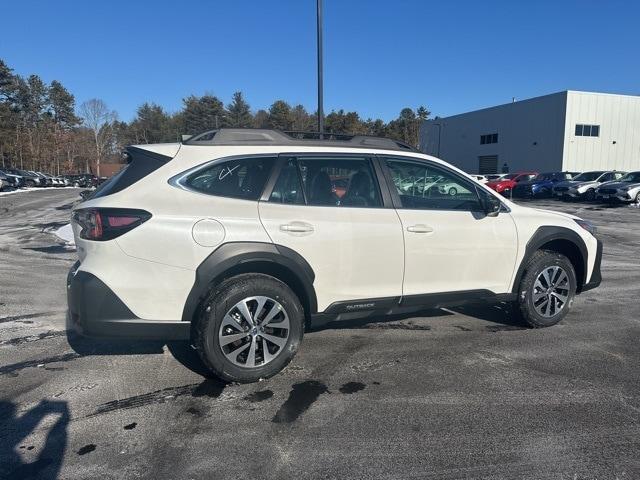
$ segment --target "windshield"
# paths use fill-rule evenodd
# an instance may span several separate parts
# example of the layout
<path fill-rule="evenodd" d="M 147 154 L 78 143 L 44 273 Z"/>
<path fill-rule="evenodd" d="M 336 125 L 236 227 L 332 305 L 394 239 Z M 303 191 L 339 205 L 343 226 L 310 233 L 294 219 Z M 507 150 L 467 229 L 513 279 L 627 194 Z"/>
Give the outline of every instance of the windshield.
<path fill-rule="evenodd" d="M 548 180 L 552 178 L 553 174 L 549 173 L 543 173 L 539 174 L 533 179 L 537 181 Z"/>
<path fill-rule="evenodd" d="M 585 172 L 578 175 L 571 180 L 578 181 L 594 181 L 598 179 L 601 175 L 605 173 L 606 172 L 599 171 L 596 171 L 592 172 Z"/>
<path fill-rule="evenodd" d="M 618 180 L 621 182 L 640 182 L 640 172 L 630 172 Z"/>

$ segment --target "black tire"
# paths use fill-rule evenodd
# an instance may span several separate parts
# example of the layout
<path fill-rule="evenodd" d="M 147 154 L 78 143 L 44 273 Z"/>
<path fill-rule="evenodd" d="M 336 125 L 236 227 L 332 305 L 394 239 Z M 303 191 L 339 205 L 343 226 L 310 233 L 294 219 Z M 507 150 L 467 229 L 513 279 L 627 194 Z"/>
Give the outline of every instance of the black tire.
<path fill-rule="evenodd" d="M 194 321 L 192 332 L 192 342 L 204 364 L 217 376 L 225 381 L 248 383 L 272 377 L 286 367 L 295 355 L 303 338 L 304 328 L 304 310 L 298 298 L 286 284 L 275 278 L 264 274 L 242 274 L 231 278 L 212 288 L 201 306 L 200 313 Z M 248 297 L 265 296 L 278 301 L 288 316 L 290 328 L 286 344 L 279 350 L 277 356 L 267 364 L 250 368 L 241 367 L 231 362 L 222 351 L 218 335 L 224 315 L 239 302 Z"/>
<path fill-rule="evenodd" d="M 591 202 L 595 200 L 596 198 L 596 194 L 594 189 L 588 189 L 584 196 L 585 200 Z"/>
<path fill-rule="evenodd" d="M 523 321 L 531 327 L 536 328 L 548 327 L 556 324 L 564 318 L 570 309 L 575 296 L 577 283 L 574 267 L 567 257 L 556 252 L 545 250 L 539 250 L 532 255 L 528 262 L 520 282 L 519 288 L 518 301 L 519 310 Z M 568 277 L 567 293 L 567 299 L 559 310 L 553 316 L 543 316 L 536 309 L 534 302 L 534 285 L 536 281 L 545 269 L 558 266 L 565 271 Z"/>
<path fill-rule="evenodd" d="M 29 187 L 35 187 L 35 182 L 31 180 L 27 180 L 25 183 L 26 186 Z"/>
<path fill-rule="evenodd" d="M 638 192 L 635 197 L 635 203 L 640 204 L 640 192 Z"/>
<path fill-rule="evenodd" d="M 450 187 L 448 191 L 448 195 L 451 196 L 456 196 L 457 194 L 458 193 L 456 188 L 454 187 Z"/>

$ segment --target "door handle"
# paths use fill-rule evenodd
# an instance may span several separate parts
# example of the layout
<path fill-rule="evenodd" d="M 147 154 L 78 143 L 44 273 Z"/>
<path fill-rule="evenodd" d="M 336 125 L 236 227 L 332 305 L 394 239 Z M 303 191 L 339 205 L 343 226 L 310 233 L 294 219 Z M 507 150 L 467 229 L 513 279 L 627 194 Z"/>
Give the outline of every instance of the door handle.
<path fill-rule="evenodd" d="M 409 226 L 405 229 L 409 232 L 414 233 L 419 233 L 424 234 L 429 233 L 433 233 L 433 228 L 423 224 L 418 224 L 416 225 Z"/>
<path fill-rule="evenodd" d="M 310 233 L 314 231 L 313 225 L 307 223 L 301 222 L 292 222 L 292 223 L 280 225 L 280 230 L 285 232 L 292 233 Z"/>

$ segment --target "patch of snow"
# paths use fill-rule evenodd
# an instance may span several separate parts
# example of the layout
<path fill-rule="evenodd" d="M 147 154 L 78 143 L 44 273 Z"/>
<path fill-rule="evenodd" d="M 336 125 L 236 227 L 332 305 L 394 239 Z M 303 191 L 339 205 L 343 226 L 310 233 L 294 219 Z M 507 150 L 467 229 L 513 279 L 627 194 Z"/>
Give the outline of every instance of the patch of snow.
<path fill-rule="evenodd" d="M 0 192 L 0 196 L 12 195 L 15 194 L 36 191 L 51 191 L 65 189 L 81 189 L 78 187 L 66 186 L 64 187 L 50 187 L 46 188 L 38 187 L 29 187 L 8 191 Z"/>
<path fill-rule="evenodd" d="M 56 236 L 62 240 L 68 245 L 75 246 L 74 234 L 72 228 L 70 224 L 67 224 L 52 232 L 56 235 Z"/>

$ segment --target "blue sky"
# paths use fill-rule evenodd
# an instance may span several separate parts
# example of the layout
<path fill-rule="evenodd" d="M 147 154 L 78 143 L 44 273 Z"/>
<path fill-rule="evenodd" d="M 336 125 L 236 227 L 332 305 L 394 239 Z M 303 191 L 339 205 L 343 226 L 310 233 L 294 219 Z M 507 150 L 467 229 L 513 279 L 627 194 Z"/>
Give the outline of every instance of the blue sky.
<path fill-rule="evenodd" d="M 394 118 L 402 107 L 424 105 L 434 114 L 443 116 L 567 89 L 640 94 L 640 27 L 640 1 L 529 1 L 325 0 L 325 111 L 341 108 L 357 111 L 364 117 Z M 58 79 L 74 93 L 78 103 L 93 97 L 103 98 L 125 120 L 130 120 L 139 104 L 151 100 L 174 112 L 180 108 L 183 96 L 213 93 L 227 103 L 235 90 L 242 90 L 253 109 L 266 108 L 279 97 L 293 104 L 302 103 L 312 112 L 316 107 L 315 0 L 119 1 L 3 1 L 0 56 L 21 75 L 37 73 L 47 81 Z"/>

